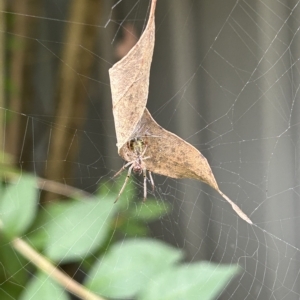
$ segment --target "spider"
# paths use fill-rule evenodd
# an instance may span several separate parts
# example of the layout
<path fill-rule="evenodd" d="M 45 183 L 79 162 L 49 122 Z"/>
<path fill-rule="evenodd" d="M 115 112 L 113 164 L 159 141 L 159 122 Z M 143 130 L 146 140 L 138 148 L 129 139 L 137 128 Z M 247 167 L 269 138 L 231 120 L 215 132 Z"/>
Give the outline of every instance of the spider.
<path fill-rule="evenodd" d="M 146 175 L 147 170 L 144 162 L 143 161 L 151 157 L 144 157 L 147 147 L 146 143 L 140 138 L 138 137 L 131 140 L 127 143 L 127 147 L 134 153 L 135 158 L 131 161 L 125 164 L 113 177 L 114 178 L 120 174 L 126 167 L 130 166 L 125 180 L 123 185 L 114 203 L 116 203 L 123 192 L 130 177 L 132 171 L 132 169 L 134 173 L 138 173 L 139 175 L 143 174 L 144 180 L 144 196 L 143 201 L 145 201 L 147 197 L 147 173 Z M 154 189 L 154 182 L 150 171 L 148 171 L 151 184 L 153 191 Z"/>

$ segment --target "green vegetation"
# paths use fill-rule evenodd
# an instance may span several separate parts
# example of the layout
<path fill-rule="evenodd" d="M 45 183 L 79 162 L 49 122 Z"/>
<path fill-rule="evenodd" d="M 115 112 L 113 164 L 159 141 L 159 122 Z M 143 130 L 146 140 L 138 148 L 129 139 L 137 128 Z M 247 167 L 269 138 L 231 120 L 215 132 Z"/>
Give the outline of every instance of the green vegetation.
<path fill-rule="evenodd" d="M 84 299 L 105 299 L 109 298 L 120 299 L 134 298 L 138 300 L 181 299 L 214 299 L 237 273 L 239 268 L 235 265 L 222 265 L 205 262 L 183 263 L 184 252 L 161 241 L 150 237 L 148 223 L 164 217 L 170 212 L 170 207 L 167 203 L 149 198 L 144 204 L 140 201 L 133 201 L 135 191 L 133 185 L 129 183 L 121 199 L 117 203 L 113 204 L 120 186 L 113 187 L 103 183 L 97 195 L 90 197 L 55 201 L 40 206 L 39 201 L 39 191 L 36 179 L 32 176 L 24 174 L 12 183 L 1 185 L 0 212 L 1 225 L 0 260 L 1 264 L 0 275 L 1 280 L 0 299 L 32 299 L 71 299 L 67 291 L 79 295 L 75 290 L 59 279 L 54 271 L 47 271 L 35 256 L 47 262 L 51 261 L 54 266 L 65 267 L 71 264 L 75 270 L 71 277 L 80 271 L 84 275 L 83 288 L 95 297 L 86 295 Z M 22 248 L 23 243 L 32 249 Z M 123 183 L 123 177 L 117 181 Z M 30 251 L 37 254 L 29 255 Z"/>

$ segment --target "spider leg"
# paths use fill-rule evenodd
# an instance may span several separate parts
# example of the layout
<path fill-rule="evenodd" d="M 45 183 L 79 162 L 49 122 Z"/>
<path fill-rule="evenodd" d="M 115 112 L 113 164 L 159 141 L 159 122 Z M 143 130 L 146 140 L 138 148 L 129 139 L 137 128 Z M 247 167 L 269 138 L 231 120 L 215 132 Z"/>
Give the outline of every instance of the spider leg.
<path fill-rule="evenodd" d="M 131 164 L 134 163 L 132 161 L 130 162 L 126 163 L 128 164 L 123 165 L 123 166 L 112 178 L 118 177 L 117 176 L 121 173 L 122 173 L 123 170 Z"/>
<path fill-rule="evenodd" d="M 115 201 L 113 202 L 116 203 L 123 192 L 130 177 L 133 166 L 132 161 L 131 164 L 132 164 L 128 170 L 128 172 L 126 178 L 122 187 Z M 126 164 L 123 168 L 123 170 L 125 166 L 129 164 Z"/>
<path fill-rule="evenodd" d="M 141 152 L 141 157 L 143 157 L 147 149 L 147 145 L 146 145 L 142 153 Z"/>
<path fill-rule="evenodd" d="M 144 183 L 144 196 L 143 201 L 144 203 L 147 197 L 147 178 L 146 173 L 147 171 L 144 167 L 143 171 Z"/>
<path fill-rule="evenodd" d="M 155 185 L 154 184 L 154 180 L 153 180 L 151 171 L 148 171 L 151 184 L 152 188 L 153 192 L 154 191 Z"/>

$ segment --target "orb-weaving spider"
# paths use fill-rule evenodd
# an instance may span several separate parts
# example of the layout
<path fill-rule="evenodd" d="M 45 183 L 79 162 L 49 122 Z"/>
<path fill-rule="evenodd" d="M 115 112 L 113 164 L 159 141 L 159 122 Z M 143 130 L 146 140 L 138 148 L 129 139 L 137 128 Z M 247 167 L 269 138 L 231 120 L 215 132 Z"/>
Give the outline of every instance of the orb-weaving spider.
<path fill-rule="evenodd" d="M 135 138 L 127 142 L 127 147 L 132 151 L 134 155 L 134 159 L 123 166 L 113 177 L 113 178 L 119 175 L 126 167 L 130 166 L 125 180 L 123 185 L 114 203 L 116 203 L 123 192 L 125 188 L 131 174 L 132 169 L 134 173 L 143 174 L 144 180 L 144 196 L 143 201 L 145 201 L 147 197 L 147 173 L 146 175 L 147 170 L 144 162 L 143 161 L 151 157 L 144 157 L 145 153 L 147 149 L 147 146 L 143 140 L 143 139 L 139 138 Z M 154 189 L 154 182 L 150 171 L 148 171 L 150 180 L 152 187 L 153 191 Z"/>

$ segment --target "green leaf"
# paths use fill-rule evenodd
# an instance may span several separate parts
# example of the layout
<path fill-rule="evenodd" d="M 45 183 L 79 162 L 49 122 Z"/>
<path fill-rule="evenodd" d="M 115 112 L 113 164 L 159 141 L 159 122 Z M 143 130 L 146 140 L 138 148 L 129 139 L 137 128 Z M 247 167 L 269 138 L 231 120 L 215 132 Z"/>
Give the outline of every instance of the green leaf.
<path fill-rule="evenodd" d="M 14 160 L 13 156 L 5 152 L 0 151 L 0 177 L 3 178 L 16 178 L 20 177 L 21 173 L 21 171 L 14 166 Z"/>
<path fill-rule="evenodd" d="M 199 262 L 201 263 L 186 264 L 166 270 L 160 274 L 155 278 L 151 277 L 148 284 L 139 295 L 138 300 L 180 300 L 184 299 L 195 300 L 211 300 L 216 298 L 232 278 L 233 276 L 237 274 L 239 269 L 237 265 L 223 265 L 204 262 Z"/>
<path fill-rule="evenodd" d="M 82 260 L 85 256 L 90 255 L 99 247 L 100 247 L 107 237 L 115 210 L 112 199 L 108 198 L 97 201 L 94 199 L 90 199 L 81 202 L 77 201 L 68 202 L 68 205 L 63 205 L 63 209 L 52 209 L 51 219 L 42 227 L 47 236 L 45 247 L 45 254 L 51 259 L 58 262 L 68 262 L 76 260 Z"/>
<path fill-rule="evenodd" d="M 19 285 L 16 285 L 16 283 L 12 281 L 8 280 L 7 281 L 1 282 L 0 295 L 0 299 L 2 300 L 6 300 L 19 299 L 19 296 L 23 289 L 23 286 Z M 1 277 L 0 279 L 2 279 Z"/>
<path fill-rule="evenodd" d="M 183 255 L 181 251 L 157 240 L 149 239 L 130 239 L 113 245 L 109 251 L 93 268 L 87 278 L 86 286 L 91 290 L 98 294 L 112 298 L 129 298 L 135 295 L 149 283 L 155 277 L 164 270 L 169 268 L 175 263 L 182 259 Z"/>
<path fill-rule="evenodd" d="M 25 285 L 28 280 L 28 274 L 26 269 L 28 266 L 28 261 L 24 258 L 16 251 L 13 248 L 9 240 L 4 234 L 0 234 L 0 259 L 1 263 L 0 274 L 0 280 L 1 284 L 0 293 L 0 299 L 3 300 L 19 299 L 20 294 L 23 290 Z"/>
<path fill-rule="evenodd" d="M 22 175 L 21 179 L 15 184 L 10 184 L 4 191 L 3 195 L 0 200 L 0 219 L 2 223 L 2 229 L 7 235 L 11 237 L 18 236 L 24 234 L 32 222 L 36 214 L 37 209 L 37 205 L 38 195 L 36 182 L 33 176 L 26 175 Z"/>
<path fill-rule="evenodd" d="M 51 224 L 58 216 L 62 215 L 72 207 L 74 203 L 73 201 L 67 201 L 61 202 L 57 201 L 52 203 L 45 205 L 38 215 L 34 222 L 29 231 L 24 238 L 32 247 L 41 251 L 44 249 L 48 241 L 49 236 L 45 228 L 47 224 Z"/>
<path fill-rule="evenodd" d="M 154 199 L 148 199 L 144 202 L 138 202 L 135 207 L 132 207 L 129 212 L 130 215 L 138 219 L 148 222 L 156 220 L 165 215 L 169 213 L 171 208 L 169 204 L 165 202 L 158 201 Z"/>
<path fill-rule="evenodd" d="M 0 256 L 1 265 L 0 272 L 0 282 L 7 282 L 13 285 L 15 289 L 19 289 L 16 287 L 20 287 L 22 289 L 28 279 L 28 274 L 26 268 L 28 265 L 28 261 L 16 251 L 14 249 L 9 241 L 5 236 L 1 234 L 0 237 L 0 251 L 1 249 Z M 1 300 L 3 299 L 0 297 Z"/>
<path fill-rule="evenodd" d="M 148 235 L 149 234 L 149 230 L 144 223 L 143 223 L 136 219 L 130 218 L 129 217 L 119 229 L 119 231 L 123 233 L 125 236 L 130 237 L 144 237 Z"/>
<path fill-rule="evenodd" d="M 42 273 L 38 273 L 37 276 L 33 277 L 32 279 L 26 287 L 26 288 L 19 299 L 22 300 L 54 300 L 52 299 L 59 300 L 68 300 L 70 299 L 68 295 L 63 288 L 54 281 L 47 275 Z"/>

